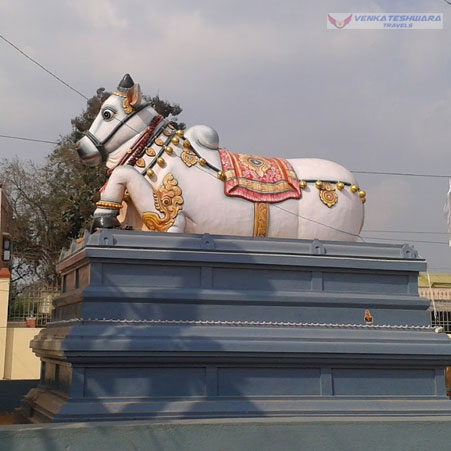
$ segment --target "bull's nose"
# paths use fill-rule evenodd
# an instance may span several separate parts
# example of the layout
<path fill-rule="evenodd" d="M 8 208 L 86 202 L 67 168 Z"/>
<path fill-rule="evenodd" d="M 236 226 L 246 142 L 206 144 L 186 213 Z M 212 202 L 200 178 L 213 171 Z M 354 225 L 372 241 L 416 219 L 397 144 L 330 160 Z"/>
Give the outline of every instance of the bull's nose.
<path fill-rule="evenodd" d="M 85 136 L 77 142 L 75 148 L 81 159 L 84 164 L 88 166 L 97 166 L 102 160 L 101 154 L 96 147 L 89 138 Z"/>

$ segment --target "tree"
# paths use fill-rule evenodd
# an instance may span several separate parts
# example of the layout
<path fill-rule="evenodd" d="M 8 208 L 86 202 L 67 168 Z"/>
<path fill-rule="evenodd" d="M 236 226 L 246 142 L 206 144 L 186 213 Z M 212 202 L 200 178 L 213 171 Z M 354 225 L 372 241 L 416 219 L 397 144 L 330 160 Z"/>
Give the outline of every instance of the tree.
<path fill-rule="evenodd" d="M 58 281 L 55 266 L 62 248 L 67 247 L 71 240 L 81 235 L 84 229 L 89 229 L 96 202 L 99 198 L 99 190 L 107 179 L 105 167 L 88 168 L 82 164 L 75 150 L 76 143 L 89 128 L 99 111 L 102 104 L 111 94 L 100 87 L 94 96 L 88 100 L 86 110 L 71 120 L 73 131 L 68 135 L 61 137 L 58 144 L 42 165 L 16 159 L 3 161 L 0 176 L 13 208 L 12 235 L 13 240 L 12 281 L 15 287 L 26 285 L 37 280 L 53 283 Z M 179 105 L 167 102 L 157 97 L 145 97 L 160 115 L 166 117 L 173 115 L 173 123 L 183 129 L 185 124 L 176 124 L 177 117 L 182 111 Z"/>

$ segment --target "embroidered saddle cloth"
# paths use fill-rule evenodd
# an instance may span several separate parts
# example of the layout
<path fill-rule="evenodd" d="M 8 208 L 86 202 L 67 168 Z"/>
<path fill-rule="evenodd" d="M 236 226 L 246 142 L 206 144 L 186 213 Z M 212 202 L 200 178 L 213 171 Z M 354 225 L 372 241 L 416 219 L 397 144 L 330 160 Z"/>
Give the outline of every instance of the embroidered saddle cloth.
<path fill-rule="evenodd" d="M 233 153 L 223 149 L 219 150 L 222 167 L 222 171 L 225 178 L 224 188 L 226 196 L 235 197 L 239 197 L 254 202 L 277 203 L 291 198 L 298 199 L 301 197 L 301 192 L 298 179 L 291 165 L 287 160 L 279 158 L 269 158 L 257 156 Z"/>

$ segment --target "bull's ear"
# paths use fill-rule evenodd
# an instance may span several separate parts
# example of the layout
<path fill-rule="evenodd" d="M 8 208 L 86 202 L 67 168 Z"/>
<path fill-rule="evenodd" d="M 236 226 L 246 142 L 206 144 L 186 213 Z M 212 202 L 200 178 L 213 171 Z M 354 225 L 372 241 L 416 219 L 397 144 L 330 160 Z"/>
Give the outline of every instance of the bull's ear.
<path fill-rule="evenodd" d="M 127 99 L 130 105 L 134 108 L 139 107 L 142 101 L 142 94 L 139 83 L 136 83 L 128 90 L 127 95 Z"/>

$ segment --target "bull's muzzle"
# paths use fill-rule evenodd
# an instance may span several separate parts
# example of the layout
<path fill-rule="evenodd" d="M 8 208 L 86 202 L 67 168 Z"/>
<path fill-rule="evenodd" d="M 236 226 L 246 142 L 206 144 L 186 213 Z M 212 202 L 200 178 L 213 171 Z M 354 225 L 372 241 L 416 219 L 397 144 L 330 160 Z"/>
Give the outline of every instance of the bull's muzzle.
<path fill-rule="evenodd" d="M 79 140 L 76 146 L 77 152 L 83 163 L 87 166 L 93 167 L 96 166 L 102 162 L 102 158 L 101 154 L 94 143 L 86 136 L 85 136 Z"/>

